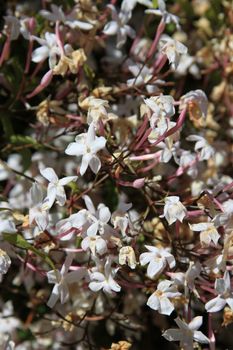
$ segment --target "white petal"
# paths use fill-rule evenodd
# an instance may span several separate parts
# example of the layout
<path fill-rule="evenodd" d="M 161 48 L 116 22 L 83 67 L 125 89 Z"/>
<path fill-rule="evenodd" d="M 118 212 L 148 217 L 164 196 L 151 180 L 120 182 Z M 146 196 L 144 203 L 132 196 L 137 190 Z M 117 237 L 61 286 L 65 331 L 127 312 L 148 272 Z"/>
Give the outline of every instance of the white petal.
<path fill-rule="evenodd" d="M 174 309 L 174 306 L 173 305 L 168 298 L 165 297 L 161 297 L 160 300 L 160 307 L 159 312 L 162 314 L 166 315 L 170 315 Z"/>
<path fill-rule="evenodd" d="M 157 275 L 162 272 L 165 267 L 166 264 L 165 263 L 163 260 L 164 259 L 160 259 L 156 261 L 154 261 L 152 260 L 149 264 L 147 269 L 147 273 L 148 277 L 152 278 L 156 276 Z"/>
<path fill-rule="evenodd" d="M 198 316 L 194 318 L 188 325 L 189 328 L 194 331 L 195 330 L 199 329 L 201 326 L 203 322 L 203 318 L 202 316 Z"/>
<path fill-rule="evenodd" d="M 178 340 L 182 339 L 182 334 L 181 330 L 177 329 L 169 329 L 165 331 L 162 335 L 166 340 L 171 341 L 180 341 Z"/>
<path fill-rule="evenodd" d="M 89 165 L 92 171 L 96 174 L 97 174 L 101 167 L 101 162 L 99 158 L 97 156 L 93 155 L 90 160 L 89 163 Z"/>
<path fill-rule="evenodd" d="M 41 229 L 43 231 L 47 228 L 48 224 L 48 216 L 47 212 L 44 212 L 40 214 L 35 217 L 35 220 L 40 230 Z"/>
<path fill-rule="evenodd" d="M 96 153 L 100 150 L 104 148 L 106 143 L 106 139 L 105 138 L 101 136 L 102 137 L 96 137 L 95 139 L 90 145 L 92 153 Z"/>
<path fill-rule="evenodd" d="M 115 21 L 112 21 L 108 22 L 105 26 L 103 30 L 103 33 L 107 35 L 116 35 L 118 30 L 118 23 Z"/>
<path fill-rule="evenodd" d="M 46 59 L 49 55 L 49 51 L 48 47 L 44 46 L 40 47 L 34 50 L 32 54 L 32 61 L 36 63 L 40 62 Z"/>
<path fill-rule="evenodd" d="M 46 178 L 49 182 L 56 183 L 58 180 L 58 178 L 53 168 L 47 167 L 49 168 L 41 169 L 40 171 L 41 175 Z"/>
<path fill-rule="evenodd" d="M 82 176 L 84 175 L 86 171 L 90 161 L 92 157 L 90 154 L 85 154 L 82 158 L 80 169 L 80 175 Z"/>
<path fill-rule="evenodd" d="M 92 291 L 97 292 L 103 288 L 103 282 L 90 282 L 89 285 L 89 287 Z"/>
<path fill-rule="evenodd" d="M 94 215 L 95 215 L 96 211 L 92 201 L 90 197 L 86 195 L 83 196 L 83 197 L 86 207 L 91 214 Z"/>
<path fill-rule="evenodd" d="M 49 301 L 48 299 L 47 305 L 51 308 L 53 308 L 56 303 L 57 302 L 59 298 L 59 294 L 58 285 L 55 285 L 50 296 Z"/>
<path fill-rule="evenodd" d="M 61 304 L 62 304 L 66 303 L 69 298 L 69 291 L 68 287 L 66 283 L 62 283 L 59 287 L 60 291 L 60 298 Z"/>
<path fill-rule="evenodd" d="M 66 23 L 65 24 L 71 28 L 73 29 L 75 28 L 79 28 L 83 30 L 91 30 L 93 27 L 93 25 L 89 23 L 77 20 L 68 20 L 64 22 Z"/>
<path fill-rule="evenodd" d="M 80 281 L 85 275 L 86 273 L 86 269 L 84 268 L 80 268 L 76 271 L 73 271 L 68 273 L 65 278 L 65 279 L 68 284 Z"/>
<path fill-rule="evenodd" d="M 205 304 L 205 308 L 207 311 L 208 312 L 217 312 L 223 309 L 226 304 L 226 300 L 222 298 L 220 298 L 219 296 L 211 300 Z"/>
<path fill-rule="evenodd" d="M 209 343 L 209 339 L 200 331 L 194 331 L 193 338 L 196 341 L 200 343 L 204 343 L 207 344 Z"/>
<path fill-rule="evenodd" d="M 88 236 L 92 236 L 92 237 L 96 235 L 99 227 L 99 225 L 98 221 L 94 223 L 87 229 L 87 234 Z"/>
<path fill-rule="evenodd" d="M 50 209 L 54 203 L 56 198 L 57 191 L 57 187 L 54 184 L 50 183 L 49 182 L 47 193 L 47 197 L 44 199 L 43 204 L 43 209 L 46 210 Z"/>
<path fill-rule="evenodd" d="M 104 206 L 100 208 L 99 213 L 99 218 L 102 223 L 106 223 L 110 220 L 111 216 L 111 213 L 108 207 Z"/>
<path fill-rule="evenodd" d="M 65 150 L 65 153 L 68 155 L 80 156 L 84 154 L 85 154 L 86 150 L 86 149 L 85 145 L 82 144 L 77 142 L 73 142 L 69 144 Z"/>
<path fill-rule="evenodd" d="M 233 297 L 229 298 L 226 298 L 226 302 L 229 306 L 231 309 L 232 311 L 233 309 Z"/>
<path fill-rule="evenodd" d="M 154 310 L 158 310 L 159 308 L 160 303 L 158 298 L 154 292 L 149 298 L 147 302 L 147 304 L 150 308 Z"/>
<path fill-rule="evenodd" d="M 59 185 L 64 186 L 73 181 L 75 181 L 79 178 L 76 176 L 68 176 L 66 177 L 65 177 L 59 180 Z"/>
<path fill-rule="evenodd" d="M 66 201 L 66 194 L 63 186 L 59 186 L 59 184 L 56 188 L 56 197 L 57 201 L 60 206 L 64 206 Z"/>
<path fill-rule="evenodd" d="M 140 256 L 140 264 L 143 266 L 147 265 L 150 261 L 151 261 L 152 257 L 151 253 L 145 252 L 147 253 L 142 253 Z"/>

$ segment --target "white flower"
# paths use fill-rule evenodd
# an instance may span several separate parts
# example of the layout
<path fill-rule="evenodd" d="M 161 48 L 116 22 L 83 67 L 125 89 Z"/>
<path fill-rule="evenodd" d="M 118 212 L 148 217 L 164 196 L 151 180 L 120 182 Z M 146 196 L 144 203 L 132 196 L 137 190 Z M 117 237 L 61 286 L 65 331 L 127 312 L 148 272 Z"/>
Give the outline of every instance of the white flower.
<path fill-rule="evenodd" d="M 47 191 L 47 197 L 44 199 L 43 204 L 43 208 L 47 210 L 51 208 L 55 201 L 56 200 L 58 201 L 57 202 L 60 206 L 64 206 L 66 199 L 66 194 L 64 188 L 64 186 L 73 181 L 77 181 L 77 176 L 71 176 L 65 177 L 59 180 L 53 168 L 49 168 L 41 169 L 40 171 L 41 175 L 46 178 L 49 182 L 48 188 Z"/>
<path fill-rule="evenodd" d="M 117 35 L 117 44 L 116 46 L 118 49 L 122 47 L 126 41 L 128 35 L 131 39 L 135 37 L 135 32 L 130 26 L 126 24 L 129 20 L 131 17 L 131 11 L 122 11 L 122 9 L 118 15 L 117 11 L 113 5 L 109 5 L 107 6 L 111 9 L 112 15 L 113 20 L 107 23 L 103 29 L 103 33 L 107 35 Z"/>
<path fill-rule="evenodd" d="M 220 237 L 220 236 L 215 226 L 214 227 L 214 223 L 208 222 L 204 222 L 202 223 L 201 223 L 189 225 L 192 230 L 195 231 L 201 232 L 200 235 L 200 240 L 202 245 L 205 246 L 209 246 L 211 242 L 211 240 L 214 244 L 216 246 Z"/>
<path fill-rule="evenodd" d="M 197 135 L 191 135 L 187 137 L 186 140 L 196 142 L 194 147 L 195 151 L 199 151 L 200 158 L 201 162 L 203 160 L 207 160 L 212 157 L 213 157 L 215 152 L 213 147 L 209 145 L 209 144 L 205 138 L 201 136 Z"/>
<path fill-rule="evenodd" d="M 188 325 L 179 318 L 176 318 L 175 321 L 179 328 L 180 329 L 169 329 L 167 330 L 162 334 L 164 338 L 168 340 L 169 341 L 179 341 L 180 343 L 180 348 L 184 349 L 185 350 L 189 350 L 193 349 L 193 340 L 198 341 L 196 342 L 208 344 L 209 340 L 202 332 L 198 330 L 202 324 L 203 320 L 202 316 L 196 316 Z"/>
<path fill-rule="evenodd" d="M 181 106 L 180 104 L 181 111 L 185 106 L 187 104 L 191 112 L 199 117 L 199 115 L 202 117 L 206 117 L 207 115 L 208 104 L 208 100 L 206 95 L 203 91 L 198 89 L 198 90 L 191 91 L 181 97 Z"/>
<path fill-rule="evenodd" d="M 61 5 L 59 8 L 57 5 L 51 4 L 51 12 L 50 12 L 46 10 L 41 10 L 40 13 L 43 17 L 52 22 L 54 22 L 58 21 L 63 23 L 73 29 L 75 28 L 79 28 L 83 30 L 89 30 L 93 28 L 92 24 L 75 19 L 75 14 L 73 13 L 66 15 L 63 11 Z"/>
<path fill-rule="evenodd" d="M 208 312 L 217 312 L 221 310 L 225 307 L 226 304 L 228 304 L 232 311 L 233 309 L 233 294 L 232 290 L 231 285 L 230 275 L 228 271 L 225 271 L 223 278 L 217 279 L 216 278 L 215 285 L 215 289 L 218 294 L 219 295 L 215 298 L 206 303 L 205 308 Z"/>
<path fill-rule="evenodd" d="M 73 254 L 69 254 L 66 258 L 64 263 L 61 269 L 61 271 L 56 270 L 52 270 L 47 272 L 48 282 L 54 284 L 55 284 L 52 291 L 51 295 L 47 303 L 47 305 L 52 309 L 59 299 L 61 300 L 59 301 L 63 304 L 68 301 L 69 295 L 69 284 L 80 281 L 85 275 L 86 273 L 86 269 L 84 268 L 79 268 L 78 270 L 74 271 L 68 272 L 73 259 Z"/>
<path fill-rule="evenodd" d="M 147 268 L 147 275 L 151 278 L 153 278 L 158 275 L 165 269 L 168 264 L 170 268 L 174 268 L 176 264 L 174 256 L 170 254 L 168 249 L 160 248 L 159 248 L 152 246 L 145 245 L 145 246 L 149 251 L 150 252 L 142 253 L 140 256 L 140 264 L 143 266 L 149 264 Z"/>
<path fill-rule="evenodd" d="M 164 214 L 161 216 L 159 217 L 165 217 L 168 222 L 169 226 L 178 220 L 181 222 L 182 222 L 187 213 L 187 210 L 181 202 L 178 196 L 170 196 L 165 199 Z"/>
<path fill-rule="evenodd" d="M 82 101 L 81 107 L 84 105 L 88 106 L 87 122 L 89 125 L 93 122 L 96 127 L 98 124 L 99 120 L 103 121 L 108 120 L 108 114 L 106 109 L 109 105 L 107 100 L 104 100 L 99 98 L 95 98 L 92 96 L 90 96 L 88 97 Z"/>
<path fill-rule="evenodd" d="M 82 156 L 81 166 L 80 169 L 80 174 L 83 175 L 86 171 L 89 164 L 92 171 L 96 174 L 101 168 L 101 164 L 100 160 L 96 155 L 96 153 L 105 147 L 106 141 L 105 137 L 96 137 L 95 130 L 93 122 L 89 127 L 88 132 L 79 135 L 75 137 L 75 142 L 69 144 L 65 151 L 65 153 L 69 155 Z"/>
<path fill-rule="evenodd" d="M 92 291 L 97 292 L 103 289 L 104 292 L 108 294 L 114 294 L 114 292 L 119 292 L 121 289 L 120 285 L 114 280 L 114 278 L 118 270 L 118 268 L 112 268 L 111 265 L 111 260 L 112 259 L 108 258 L 105 264 L 104 269 L 104 273 L 98 272 L 94 272 L 90 274 L 91 283 L 90 281 L 89 286 L 89 287 Z"/>
<path fill-rule="evenodd" d="M 129 225 L 129 216 L 127 212 L 132 206 L 132 204 L 130 203 L 125 203 L 124 201 L 120 200 L 120 201 L 117 208 L 112 214 L 111 218 L 111 222 L 113 223 L 115 229 L 118 228 L 120 229 L 122 235 L 124 236 L 126 235 L 126 231 Z"/>
<path fill-rule="evenodd" d="M 56 35 L 52 33 L 46 32 L 44 36 L 44 39 L 33 36 L 33 37 L 41 46 L 33 51 L 32 54 L 32 61 L 36 63 L 38 63 L 45 60 L 45 59 L 49 58 L 49 65 L 50 69 L 53 69 L 57 63 L 57 56 L 61 57 L 61 51 L 58 45 Z"/>
<path fill-rule="evenodd" d="M 87 230 L 87 235 L 90 236 L 95 236 L 98 232 L 102 235 L 111 231 L 111 227 L 108 224 L 109 221 L 111 217 L 111 213 L 108 207 L 106 206 L 102 203 L 99 204 L 96 210 L 89 196 L 86 195 L 82 197 L 84 200 L 89 213 L 88 217 L 90 224 L 90 225 Z"/>
<path fill-rule="evenodd" d="M 107 252 L 107 243 L 102 237 L 95 235 L 89 235 L 84 238 L 81 243 L 81 248 L 85 251 L 89 249 L 90 249 L 92 254 L 95 256 L 96 254 L 97 253 L 101 255 Z"/>
<path fill-rule="evenodd" d="M 43 192 L 40 186 L 36 183 L 34 183 L 30 189 L 30 193 L 31 205 L 29 209 L 29 222 L 31 225 L 35 221 L 41 231 L 45 230 L 48 225 L 48 211 L 43 208 L 43 203 L 42 205 L 43 199 Z"/>
<path fill-rule="evenodd" d="M 174 307 L 169 298 L 173 298 L 182 295 L 177 290 L 176 286 L 174 285 L 172 281 L 167 280 L 163 280 L 158 284 L 157 289 L 149 298 L 147 302 L 147 305 L 154 310 L 158 310 L 159 314 L 170 315 L 174 309 Z"/>
<path fill-rule="evenodd" d="M 159 9 L 149 9 L 145 11 L 145 13 L 157 15 L 162 16 L 163 21 L 166 23 L 170 23 L 172 22 L 176 24 L 177 29 L 179 29 L 180 28 L 179 23 L 179 18 L 176 16 L 166 11 L 166 6 L 164 0 L 158 0 L 158 5 Z"/>
<path fill-rule="evenodd" d="M 179 64 L 180 56 L 187 53 L 187 51 L 188 51 L 186 46 L 180 42 L 164 34 L 164 35 L 161 36 L 159 43 L 159 51 L 166 55 L 172 68 L 175 70 Z"/>
<path fill-rule="evenodd" d="M 170 117 L 174 115 L 175 114 L 174 101 L 173 97 L 169 95 L 161 95 L 159 96 L 154 96 L 150 98 L 143 100 L 146 104 L 152 111 L 153 112 L 151 116 L 150 121 L 151 128 L 154 128 L 156 124 L 160 118 L 164 120 L 165 117 Z"/>
<path fill-rule="evenodd" d="M 127 264 L 129 265 L 131 269 L 135 269 L 136 265 L 136 258 L 135 253 L 133 248 L 129 246 L 125 246 L 121 248 L 119 254 L 119 264 L 122 265 Z"/>
<path fill-rule="evenodd" d="M 0 279 L 1 279 L 3 274 L 6 274 L 11 264 L 11 260 L 7 253 L 4 250 L 0 249 Z"/>

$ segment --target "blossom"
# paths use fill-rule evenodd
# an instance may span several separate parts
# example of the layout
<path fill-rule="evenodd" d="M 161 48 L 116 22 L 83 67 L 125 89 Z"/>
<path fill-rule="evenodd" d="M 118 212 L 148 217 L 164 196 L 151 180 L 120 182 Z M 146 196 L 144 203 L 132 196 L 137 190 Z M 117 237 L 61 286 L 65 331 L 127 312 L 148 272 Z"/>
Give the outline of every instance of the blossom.
<path fill-rule="evenodd" d="M 193 349 L 193 340 L 194 340 L 200 343 L 208 344 L 209 340 L 202 332 L 198 330 L 202 324 L 203 320 L 203 316 L 197 316 L 189 323 L 188 324 L 181 320 L 179 317 L 175 319 L 176 324 L 178 325 L 179 329 L 169 329 L 165 331 L 162 335 L 163 337 L 169 341 L 179 341 L 180 343 L 180 347 L 184 349 L 184 350 L 188 350 Z"/>
<path fill-rule="evenodd" d="M 118 15 L 117 11 L 113 5 L 108 5 L 108 6 L 111 10 L 113 20 L 107 23 L 103 29 L 103 33 L 106 35 L 117 35 L 117 44 L 116 46 L 118 49 L 122 47 L 126 41 L 128 35 L 131 39 L 135 37 L 135 32 L 130 26 L 126 24 L 129 20 L 131 16 L 131 11 L 122 11 L 122 9 Z"/>
<path fill-rule="evenodd" d="M 103 136 L 99 137 L 96 136 L 93 122 L 89 127 L 88 132 L 79 135 L 75 137 L 75 142 L 69 144 L 65 151 L 66 154 L 71 155 L 82 156 L 80 171 L 80 175 L 84 175 L 86 171 L 89 165 L 91 169 L 95 174 L 100 170 L 101 166 L 101 162 L 96 153 L 105 147 L 106 140 Z"/>
<path fill-rule="evenodd" d="M 44 36 L 44 39 L 33 36 L 33 37 L 41 46 L 33 51 L 32 54 L 32 61 L 36 63 L 38 63 L 45 60 L 45 59 L 49 58 L 49 65 L 50 69 L 53 69 L 57 63 L 57 56 L 61 56 L 62 54 L 61 50 L 58 45 L 56 35 L 53 33 L 46 32 Z"/>
<path fill-rule="evenodd" d="M 31 188 L 30 191 L 30 196 L 31 204 L 29 210 L 29 223 L 31 224 L 35 221 L 39 228 L 39 229 L 44 230 L 48 225 L 48 212 L 43 207 L 43 203 L 42 205 L 43 199 L 43 191 L 40 186 L 36 183 L 34 183 Z"/>
<path fill-rule="evenodd" d="M 198 90 L 191 91 L 181 97 L 181 102 L 180 107 L 181 111 L 187 104 L 190 113 L 193 119 L 195 119 L 206 118 L 207 114 L 208 106 L 208 100 L 206 95 L 202 90 L 198 89 Z"/>
<path fill-rule="evenodd" d="M 187 213 L 187 210 L 181 202 L 178 196 L 170 196 L 166 198 L 165 199 L 164 214 L 161 216 L 159 217 L 165 217 L 168 222 L 169 226 L 178 220 L 181 222 L 182 222 Z"/>
<path fill-rule="evenodd" d="M 214 227 L 214 223 L 208 222 L 204 222 L 202 223 L 194 224 L 190 225 L 190 228 L 194 231 L 202 232 L 200 234 L 200 240 L 202 245 L 205 246 L 209 246 L 211 242 L 211 240 L 214 244 L 216 246 L 220 237 L 220 236 L 215 226 Z"/>
<path fill-rule="evenodd" d="M 195 147 L 195 151 L 199 151 L 200 150 L 199 156 L 200 156 L 199 160 L 207 160 L 213 156 L 214 154 L 214 148 L 211 146 L 209 144 L 205 138 L 201 136 L 197 135 L 190 135 L 185 139 L 187 140 L 196 142 Z"/>
<path fill-rule="evenodd" d="M 161 36 L 159 43 L 159 48 L 160 52 L 166 55 L 173 69 L 175 70 L 179 64 L 180 56 L 186 54 L 187 52 L 187 48 L 185 45 L 178 41 L 164 34 L 164 35 Z"/>
<path fill-rule="evenodd" d="M 80 281 L 85 275 L 86 273 L 86 269 L 84 268 L 79 268 L 78 270 L 74 271 L 68 272 L 73 259 L 73 254 L 69 254 L 66 258 L 64 263 L 60 271 L 56 270 L 51 270 L 47 272 L 48 282 L 54 284 L 55 284 L 52 290 L 52 292 L 48 301 L 47 304 L 52 309 L 59 299 L 61 300 L 59 301 L 63 304 L 68 301 L 69 295 L 69 287 L 68 289 L 69 284 Z"/>
<path fill-rule="evenodd" d="M 169 249 L 159 248 L 152 246 L 145 245 L 145 246 L 149 252 L 142 253 L 140 256 L 140 264 L 143 266 L 149 264 L 147 268 L 147 275 L 151 278 L 153 278 L 158 275 L 165 269 L 168 264 L 170 268 L 174 268 L 176 264 L 174 256 L 170 254 Z"/>
<path fill-rule="evenodd" d="M 89 287 L 92 291 L 97 292 L 103 289 L 104 292 L 108 294 L 112 294 L 115 292 L 119 292 L 121 289 L 120 285 L 114 280 L 114 278 L 118 270 L 118 268 L 112 268 L 111 265 L 111 260 L 109 257 L 106 261 L 104 268 L 104 273 L 96 271 L 97 272 L 92 272 L 90 275 L 91 282 L 89 283 Z"/>
<path fill-rule="evenodd" d="M 177 290 L 176 286 L 174 285 L 172 281 L 166 280 L 164 280 L 158 283 L 157 289 L 149 298 L 147 302 L 147 305 L 154 310 L 159 310 L 157 311 L 161 314 L 167 315 L 170 315 L 174 309 L 174 307 L 170 300 L 168 299 L 173 298 L 174 298 L 181 295 Z"/>
<path fill-rule="evenodd" d="M 89 125 L 93 122 L 96 128 L 98 124 L 100 120 L 104 122 L 104 121 L 108 120 L 108 114 L 106 109 L 109 105 L 107 100 L 105 100 L 91 96 L 89 96 L 79 103 L 80 107 L 81 107 L 88 110 L 87 118 L 87 122 Z"/>
<path fill-rule="evenodd" d="M 162 20 L 167 24 L 172 22 L 176 24 L 177 29 L 179 29 L 180 28 L 179 23 L 179 18 L 176 16 L 166 11 L 166 6 L 164 0 L 158 0 L 158 5 L 159 9 L 147 9 L 144 13 L 151 14 L 162 16 Z"/>
<path fill-rule="evenodd" d="M 148 107 L 152 110 L 152 114 L 150 118 L 150 122 L 151 128 L 154 128 L 160 117 L 163 121 L 165 117 L 170 117 L 174 115 L 175 114 L 174 101 L 173 97 L 169 95 L 161 95 L 159 96 L 154 96 L 144 100 L 144 101 Z"/>
<path fill-rule="evenodd" d="M 218 294 L 217 298 L 212 299 L 205 304 L 205 309 L 209 312 L 217 312 L 221 310 L 225 307 L 226 303 L 233 311 L 233 292 L 231 287 L 231 283 L 229 271 L 225 271 L 223 278 L 216 279 L 215 284 L 215 289 Z"/>
<path fill-rule="evenodd" d="M 107 252 L 107 244 L 106 240 L 99 236 L 95 235 L 90 235 L 88 236 L 87 236 L 82 240 L 81 245 L 82 249 L 85 251 L 89 249 L 94 256 L 97 253 L 101 255 Z"/>
<path fill-rule="evenodd" d="M 71 29 L 78 28 L 84 30 L 89 30 L 93 28 L 93 25 L 89 23 L 75 19 L 74 13 L 67 15 L 64 13 L 61 6 L 59 8 L 56 4 L 51 4 L 51 12 L 50 12 L 46 10 L 41 10 L 40 13 L 44 18 L 52 22 L 54 22 L 58 21 L 63 23 L 70 27 Z"/>
<path fill-rule="evenodd" d="M 133 248 L 129 246 L 125 246 L 121 248 L 119 254 L 119 264 L 122 265 L 127 264 L 129 265 L 131 269 L 135 269 L 136 265 L 136 258 L 135 253 Z"/>
<path fill-rule="evenodd" d="M 101 203 L 98 205 L 97 210 L 95 208 L 89 196 L 85 195 L 83 198 L 88 209 L 89 213 L 88 218 L 90 222 L 90 225 L 87 230 L 87 235 L 90 236 L 95 236 L 98 232 L 102 235 L 108 232 L 111 228 L 108 224 L 109 221 L 111 217 L 111 213 L 108 207 Z"/>
<path fill-rule="evenodd" d="M 65 177 L 59 180 L 53 168 L 48 167 L 44 169 L 40 170 L 41 175 L 46 178 L 49 182 L 48 188 L 47 191 L 47 197 L 44 199 L 43 204 L 43 208 L 46 209 L 50 209 L 56 200 L 57 200 L 57 202 L 60 206 L 64 206 L 66 200 L 66 196 L 64 188 L 64 186 L 73 181 L 77 181 L 77 176 L 71 176 Z"/>

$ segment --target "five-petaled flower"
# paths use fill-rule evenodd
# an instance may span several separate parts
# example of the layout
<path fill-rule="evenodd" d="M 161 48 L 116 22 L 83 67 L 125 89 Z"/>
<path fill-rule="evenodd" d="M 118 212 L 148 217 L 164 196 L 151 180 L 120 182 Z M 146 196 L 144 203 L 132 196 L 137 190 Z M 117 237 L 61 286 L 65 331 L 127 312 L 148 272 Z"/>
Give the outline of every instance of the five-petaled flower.
<path fill-rule="evenodd" d="M 188 324 L 181 320 L 179 317 L 175 319 L 176 324 L 178 325 L 179 329 L 169 329 L 167 330 L 162 334 L 164 338 L 168 340 L 169 341 L 179 341 L 180 343 L 180 347 L 185 350 L 189 350 L 193 349 L 193 340 L 194 340 L 200 343 L 208 344 L 209 340 L 202 332 L 198 330 L 202 324 L 203 320 L 202 316 L 197 316 L 189 323 Z"/>
<path fill-rule="evenodd" d="M 158 275 L 165 269 L 167 265 L 171 268 L 174 268 L 176 264 L 174 256 L 170 254 L 169 249 L 165 248 L 159 248 L 152 246 L 150 246 L 146 245 L 145 247 L 150 251 L 148 252 L 142 253 L 140 256 L 140 264 L 143 266 L 149 264 L 147 268 L 147 275 L 151 278 L 153 278 Z"/>
<path fill-rule="evenodd" d="M 102 136 L 100 137 L 96 136 L 95 132 L 95 128 L 93 123 L 91 123 L 87 132 L 76 136 L 75 141 L 68 145 L 65 151 L 66 154 L 71 155 L 80 156 L 82 157 L 80 171 L 80 175 L 84 175 L 86 171 L 89 165 L 91 169 L 95 174 L 100 170 L 101 166 L 101 162 L 96 153 L 104 148 L 106 143 L 106 139 Z"/>
<path fill-rule="evenodd" d="M 225 307 L 226 303 L 233 311 L 233 292 L 231 286 L 230 275 L 228 271 L 225 271 L 223 278 L 216 279 L 215 284 L 215 289 L 218 294 L 217 298 L 212 299 L 206 303 L 205 307 L 208 313 L 209 312 L 217 312 L 221 310 Z"/>
<path fill-rule="evenodd" d="M 69 272 L 68 272 L 74 256 L 72 253 L 68 255 L 67 256 L 63 265 L 60 271 L 58 270 L 52 270 L 47 272 L 48 282 L 54 284 L 55 284 L 47 304 L 52 309 L 60 298 L 61 305 L 67 302 L 69 298 L 69 284 L 80 281 L 85 275 L 86 273 L 86 269 L 82 267 L 81 267 L 77 270 Z"/>
<path fill-rule="evenodd" d="M 173 281 L 165 280 L 162 281 L 158 283 L 157 289 L 149 298 L 147 302 L 147 304 L 151 309 L 156 310 L 161 314 L 168 315 L 170 315 L 174 309 L 174 306 L 170 300 L 170 298 L 174 298 L 179 296 L 182 294 L 178 292 L 177 288 L 173 283 Z"/>
<path fill-rule="evenodd" d="M 165 217 L 168 222 L 169 226 L 178 220 L 181 222 L 182 222 L 187 213 L 187 209 L 184 206 L 180 201 L 180 198 L 177 196 L 170 196 L 166 198 L 165 199 L 164 214 L 160 216 L 162 217 Z"/>
<path fill-rule="evenodd" d="M 43 208 L 46 210 L 51 208 L 55 201 L 56 200 L 58 201 L 57 202 L 60 206 L 64 206 L 66 199 L 66 194 L 64 188 L 64 186 L 68 184 L 73 181 L 77 181 L 77 176 L 71 176 L 65 177 L 59 180 L 58 177 L 53 169 L 54 168 L 46 168 L 40 170 L 41 175 L 46 178 L 49 182 L 49 183 L 47 191 L 47 195 L 43 202 Z"/>

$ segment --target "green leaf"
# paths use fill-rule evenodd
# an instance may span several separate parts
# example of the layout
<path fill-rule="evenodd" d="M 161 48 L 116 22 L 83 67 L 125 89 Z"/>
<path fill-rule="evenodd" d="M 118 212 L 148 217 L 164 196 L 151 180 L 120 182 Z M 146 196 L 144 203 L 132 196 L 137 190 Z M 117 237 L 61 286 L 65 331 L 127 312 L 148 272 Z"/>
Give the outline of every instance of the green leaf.
<path fill-rule="evenodd" d="M 19 248 L 24 249 L 28 251 L 32 251 L 34 254 L 40 257 L 54 270 L 56 270 L 56 269 L 53 262 L 48 255 L 41 251 L 37 249 L 33 246 L 27 241 L 23 238 L 23 236 L 17 233 L 14 234 L 10 233 L 3 233 L 3 238 L 8 242 L 14 245 Z"/>
<path fill-rule="evenodd" d="M 158 7 L 158 1 L 156 0 L 152 0 L 153 7 L 156 8 Z"/>

